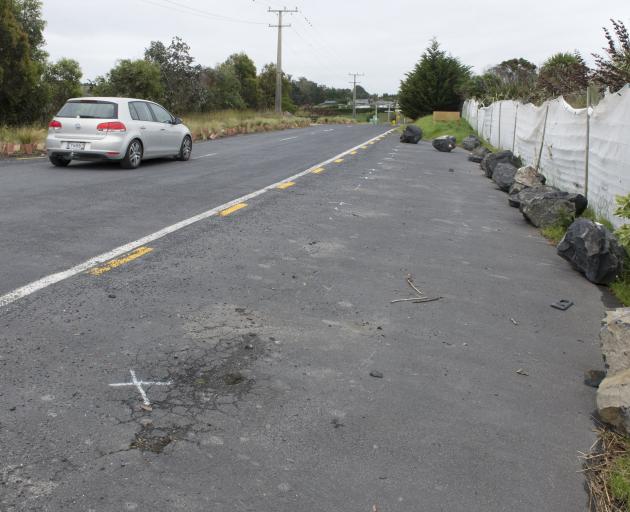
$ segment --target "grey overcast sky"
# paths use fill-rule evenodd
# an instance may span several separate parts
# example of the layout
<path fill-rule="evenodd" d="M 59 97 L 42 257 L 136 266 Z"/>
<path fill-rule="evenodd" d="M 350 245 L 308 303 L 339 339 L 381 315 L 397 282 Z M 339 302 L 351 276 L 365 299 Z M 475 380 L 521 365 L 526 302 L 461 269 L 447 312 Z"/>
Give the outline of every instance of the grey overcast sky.
<path fill-rule="evenodd" d="M 330 86 L 348 87 L 348 72 L 363 72 L 362 84 L 372 93 L 395 92 L 403 75 L 412 68 L 433 36 L 437 37 L 444 49 L 479 71 L 508 58 L 524 57 L 539 65 L 554 52 L 579 50 L 590 64 L 590 54 L 601 50 L 605 43 L 602 26 L 609 26 L 610 17 L 630 22 L 630 4 L 628 0 L 475 0 L 448 0 L 440 2 L 425 0 L 363 0 L 359 1 L 293 0 L 286 4 L 274 1 L 250 0 L 43 0 L 44 16 L 48 23 L 46 30 L 47 49 L 52 59 L 70 57 L 80 61 L 86 80 L 105 73 L 120 59 L 142 57 L 144 49 L 153 40 L 168 42 L 177 34 L 191 46 L 191 52 L 198 63 L 211 67 L 236 52 L 247 52 L 259 68 L 276 59 L 276 30 L 267 26 L 277 21 L 267 8 L 298 7 L 300 13 L 286 16 L 284 21 L 293 25 L 284 30 L 284 71 L 296 77 L 302 76 Z"/>

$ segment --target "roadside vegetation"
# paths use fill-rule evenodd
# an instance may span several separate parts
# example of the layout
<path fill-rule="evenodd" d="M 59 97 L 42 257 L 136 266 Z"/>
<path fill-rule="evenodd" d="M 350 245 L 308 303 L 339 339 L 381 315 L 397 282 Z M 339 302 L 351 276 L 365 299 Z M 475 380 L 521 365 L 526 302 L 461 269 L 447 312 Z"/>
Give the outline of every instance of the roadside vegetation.
<path fill-rule="evenodd" d="M 420 118 L 413 123 L 422 129 L 423 135 L 423 139 L 430 140 L 445 135 L 450 135 L 455 136 L 458 143 L 468 136 L 473 135 L 479 138 L 484 146 L 492 150 L 495 149 L 485 141 L 480 138 L 466 120 L 462 119 L 455 121 L 434 121 L 432 115 L 428 115 Z"/>
<path fill-rule="evenodd" d="M 630 439 L 608 428 L 601 427 L 596 430 L 597 440 L 589 453 L 583 455 L 583 467 L 590 499 L 590 510 L 601 512 L 628 512 L 630 508 Z"/>

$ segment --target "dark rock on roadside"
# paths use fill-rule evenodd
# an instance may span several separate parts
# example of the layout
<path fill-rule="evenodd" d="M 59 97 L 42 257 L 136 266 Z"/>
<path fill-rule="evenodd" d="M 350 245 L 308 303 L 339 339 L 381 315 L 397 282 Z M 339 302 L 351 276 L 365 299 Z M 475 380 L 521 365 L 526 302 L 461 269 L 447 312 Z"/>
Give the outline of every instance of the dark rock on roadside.
<path fill-rule="evenodd" d="M 532 166 L 526 166 L 518 169 L 518 170 L 514 178 L 514 182 L 522 185 L 525 187 L 538 187 L 546 184 L 546 180 L 545 176 L 540 173 Z"/>
<path fill-rule="evenodd" d="M 526 188 L 519 193 L 516 199 L 520 203 L 519 208 L 527 220 L 537 227 L 547 227 L 562 222 L 572 221 L 575 217 L 580 215 L 586 209 L 587 201 L 585 197 L 579 194 L 572 194 L 558 190 L 555 187 L 545 186 L 540 187 Z"/>
<path fill-rule="evenodd" d="M 477 148 L 481 146 L 481 142 L 479 138 L 474 135 L 470 135 L 463 139 L 461 144 L 463 148 L 467 150 L 468 151 L 472 151 Z"/>
<path fill-rule="evenodd" d="M 514 177 L 514 182 L 509 190 L 509 197 L 508 201 L 510 206 L 517 208 L 521 205 L 518 196 L 520 192 L 528 188 L 533 188 L 543 186 L 546 182 L 545 176 L 538 172 L 537 172 L 535 168 L 531 166 L 526 166 L 518 169 Z"/>
<path fill-rule="evenodd" d="M 468 160 L 476 163 L 481 163 L 486 156 L 492 152 L 486 148 L 482 146 L 481 146 L 471 151 L 473 152 L 469 155 Z"/>
<path fill-rule="evenodd" d="M 518 208 L 520 205 L 520 201 L 518 197 L 520 192 L 528 188 L 521 184 L 516 182 L 514 182 L 510 188 L 508 192 L 509 196 L 508 198 L 508 202 L 511 207 Z"/>
<path fill-rule="evenodd" d="M 601 383 L 606 376 L 606 372 L 601 370 L 589 370 L 584 373 L 584 384 L 591 387 L 597 388 Z"/>
<path fill-rule="evenodd" d="M 434 148 L 441 152 L 449 152 L 453 150 L 456 146 L 456 137 L 446 135 L 446 136 L 439 137 L 433 140 L 432 144 Z"/>
<path fill-rule="evenodd" d="M 597 284 L 610 284 L 623 270 L 623 265 L 626 254 L 616 238 L 610 231 L 603 226 L 588 219 L 579 219 L 572 223 L 557 249 L 558 254 L 569 262 L 590 281 Z"/>
<path fill-rule="evenodd" d="M 495 168 L 492 177 L 493 181 L 496 183 L 499 189 L 505 192 L 508 192 L 514 183 L 514 177 L 518 170 L 515 166 L 509 163 L 505 162 L 500 162 Z"/>
<path fill-rule="evenodd" d="M 400 142 L 406 143 L 417 144 L 421 140 L 423 135 L 422 131 L 418 126 L 414 125 L 407 125 L 404 130 L 400 137 Z"/>
<path fill-rule="evenodd" d="M 496 167 L 499 163 L 509 163 L 516 167 L 520 167 L 520 159 L 514 156 L 512 152 L 508 150 L 495 153 L 490 153 L 483 159 L 481 163 L 481 167 L 484 171 L 486 176 L 491 179 L 494 171 Z"/>

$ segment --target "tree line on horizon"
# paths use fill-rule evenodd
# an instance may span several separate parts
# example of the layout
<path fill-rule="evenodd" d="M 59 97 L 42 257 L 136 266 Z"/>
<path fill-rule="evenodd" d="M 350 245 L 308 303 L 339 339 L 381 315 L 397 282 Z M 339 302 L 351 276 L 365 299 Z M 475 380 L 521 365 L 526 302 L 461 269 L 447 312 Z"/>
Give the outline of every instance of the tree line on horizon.
<path fill-rule="evenodd" d="M 0 0 L 0 120 L 0 124 L 13 125 L 45 121 L 57 112 L 67 99 L 84 95 L 86 86 L 90 95 L 137 97 L 159 102 L 175 113 L 184 114 L 231 109 L 271 110 L 275 102 L 276 66 L 268 63 L 259 72 L 252 59 L 244 53 L 235 53 L 225 61 L 213 67 L 203 66 L 195 62 L 188 44 L 179 37 L 174 37 L 168 46 L 160 41 L 151 41 L 141 60 L 122 59 L 107 73 L 86 84 L 81 83 L 83 74 L 79 62 L 70 58 L 63 58 L 51 63 L 45 49 L 44 29 L 47 22 L 42 18 L 42 0 Z M 336 88 L 317 83 L 304 77 L 295 78 L 283 72 L 283 111 L 294 112 L 299 108 L 314 106 L 330 99 L 343 104 L 352 98 L 352 90 L 348 88 Z M 367 98 L 371 95 L 362 87 L 357 86 L 357 98 Z"/>
<path fill-rule="evenodd" d="M 586 88 L 601 92 L 607 89 L 617 91 L 630 81 L 630 37 L 623 21 L 611 19 L 613 30 L 603 27 L 606 43 L 603 54 L 593 53 L 595 67 L 590 69 L 578 51 L 555 53 L 539 67 L 522 57 L 509 59 L 491 67 L 477 76 L 471 72 L 471 67 L 462 63 L 460 59 L 445 52 L 436 39 L 432 40 L 413 70 L 407 73 L 400 86 L 399 99 L 401 110 L 408 117 L 415 119 L 439 110 L 452 111 L 460 110 L 464 99 L 475 98 L 485 105 L 501 100 L 516 100 L 538 104 L 561 95 L 576 107 L 586 107 Z"/>

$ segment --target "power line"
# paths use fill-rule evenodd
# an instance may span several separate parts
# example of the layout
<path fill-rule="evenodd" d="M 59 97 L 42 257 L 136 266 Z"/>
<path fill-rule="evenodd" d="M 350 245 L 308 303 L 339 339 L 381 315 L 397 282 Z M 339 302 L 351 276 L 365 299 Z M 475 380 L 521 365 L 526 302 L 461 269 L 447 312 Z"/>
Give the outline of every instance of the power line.
<path fill-rule="evenodd" d="M 166 5 L 149 0 L 140 0 L 151 5 L 158 6 L 165 9 L 186 14 L 192 14 L 216 21 L 254 25 L 266 25 L 266 23 L 236 18 L 215 13 L 192 7 L 186 5 L 172 0 L 160 0 L 170 5 Z"/>

